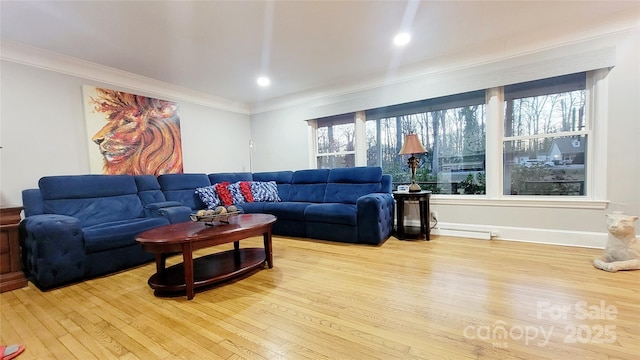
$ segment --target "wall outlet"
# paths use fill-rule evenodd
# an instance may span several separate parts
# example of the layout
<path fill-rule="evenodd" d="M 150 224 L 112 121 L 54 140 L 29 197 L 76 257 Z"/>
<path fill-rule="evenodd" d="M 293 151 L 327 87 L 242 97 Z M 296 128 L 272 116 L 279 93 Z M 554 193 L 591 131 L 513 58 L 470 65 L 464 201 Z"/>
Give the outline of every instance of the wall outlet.
<path fill-rule="evenodd" d="M 431 220 L 434 221 L 438 221 L 438 215 L 437 211 L 431 211 Z"/>

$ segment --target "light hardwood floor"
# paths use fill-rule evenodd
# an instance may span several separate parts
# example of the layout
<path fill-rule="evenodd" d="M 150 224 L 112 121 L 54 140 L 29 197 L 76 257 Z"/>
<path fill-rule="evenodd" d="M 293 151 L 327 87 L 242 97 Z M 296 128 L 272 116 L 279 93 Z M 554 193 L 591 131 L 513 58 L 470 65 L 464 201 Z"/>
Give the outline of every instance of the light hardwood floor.
<path fill-rule="evenodd" d="M 602 250 L 500 241 L 440 237 L 429 241 L 399 241 L 393 237 L 378 247 L 274 237 L 274 268 L 259 270 L 239 280 L 197 293 L 191 302 L 184 297 L 156 298 L 146 282 L 156 265 L 150 264 L 116 274 L 45 292 L 33 286 L 1 294 L 1 340 L 3 344 L 24 343 L 27 349 L 18 359 L 435 359 L 640 359 L 640 272 L 607 273 L 593 268 L 591 262 Z M 243 247 L 261 245 L 261 239 L 253 238 L 240 242 Z M 232 247 L 221 246 L 196 253 L 200 255 Z M 171 257 L 168 264 L 179 262 L 180 257 Z"/>

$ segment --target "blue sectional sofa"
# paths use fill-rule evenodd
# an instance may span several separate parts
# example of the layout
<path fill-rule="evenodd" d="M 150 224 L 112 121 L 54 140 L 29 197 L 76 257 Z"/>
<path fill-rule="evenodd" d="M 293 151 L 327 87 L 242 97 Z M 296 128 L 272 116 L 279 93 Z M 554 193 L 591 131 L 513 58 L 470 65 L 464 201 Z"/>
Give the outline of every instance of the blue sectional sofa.
<path fill-rule="evenodd" d="M 140 232 L 163 225 L 190 220 L 189 214 L 207 207 L 195 190 L 225 183 L 251 182 L 256 183 L 275 183 L 278 201 L 243 202 L 235 205 L 246 213 L 269 213 L 278 217 L 272 232 L 279 235 L 378 245 L 389 237 L 393 227 L 394 204 L 391 192 L 392 180 L 390 175 L 383 175 L 380 167 L 357 167 L 351 168 L 250 173 L 184 174 L 167 174 L 158 176 L 97 175 L 53 176 L 40 179 L 38 189 L 23 190 L 24 218 L 20 225 L 25 270 L 30 279 L 42 290 L 132 267 L 153 260 L 153 255 L 143 251 L 135 239 Z"/>
<path fill-rule="evenodd" d="M 393 228 L 394 201 L 391 193 L 392 179 L 390 175 L 382 174 L 382 169 L 378 167 L 356 167 L 347 168 L 248 173 L 184 174 L 166 174 L 158 176 L 158 181 L 167 200 L 176 201 L 196 211 L 207 207 L 194 190 L 224 182 L 234 183 L 241 181 L 266 182 L 276 182 L 279 201 L 270 202 L 247 202 L 234 205 L 246 213 L 266 213 L 275 215 L 278 219 L 273 226 L 273 233 L 278 235 L 377 245 L 387 239 Z"/>

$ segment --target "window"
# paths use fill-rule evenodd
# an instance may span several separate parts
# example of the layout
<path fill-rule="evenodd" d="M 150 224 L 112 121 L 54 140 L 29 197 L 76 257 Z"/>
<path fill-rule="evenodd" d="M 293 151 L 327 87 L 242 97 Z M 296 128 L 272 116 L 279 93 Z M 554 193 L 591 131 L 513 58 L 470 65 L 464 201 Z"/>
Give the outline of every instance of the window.
<path fill-rule="evenodd" d="M 484 90 L 420 101 L 366 111 L 367 125 L 367 164 L 381 166 L 384 172 L 392 175 L 396 184 L 409 183 L 410 173 L 407 163 L 407 156 L 398 156 L 406 134 L 417 134 L 428 153 L 419 155 L 420 165 L 416 172 L 416 182 L 424 189 L 439 194 L 485 194 L 485 121 Z"/>
<path fill-rule="evenodd" d="M 316 136 L 317 144 L 317 168 L 330 168 L 355 167 L 355 131 L 354 114 L 351 113 L 333 117 L 320 119 L 317 122 Z"/>
<path fill-rule="evenodd" d="M 603 199 L 603 183 L 601 178 L 595 176 L 590 168 L 606 165 L 593 147 L 602 141 L 594 129 L 605 124 L 592 120 L 606 102 L 606 69 L 556 77 L 373 109 L 313 121 L 317 147 L 316 158 L 318 168 L 342 167 L 359 165 L 381 166 L 384 173 L 392 174 L 395 185 L 410 183 L 410 174 L 406 156 L 398 155 L 407 134 L 417 134 L 428 153 L 418 155 L 420 164 L 416 172 L 416 181 L 422 188 L 444 196 L 467 195 L 495 199 L 501 198 L 511 203 L 518 196 L 520 201 L 541 201 L 529 199 L 542 196 L 565 197 L 565 204 L 572 196 L 577 202 L 571 206 L 584 206 L 584 198 L 591 200 Z M 548 204 L 557 204 L 556 199 L 549 199 Z M 475 201 L 460 197 L 463 202 Z"/>
<path fill-rule="evenodd" d="M 586 73 L 575 74 L 508 86 L 504 87 L 505 107 L 503 149 L 503 195 L 558 195 L 562 196 L 585 195 L 586 152 L 589 136 L 589 131 L 585 117 L 585 95 Z"/>

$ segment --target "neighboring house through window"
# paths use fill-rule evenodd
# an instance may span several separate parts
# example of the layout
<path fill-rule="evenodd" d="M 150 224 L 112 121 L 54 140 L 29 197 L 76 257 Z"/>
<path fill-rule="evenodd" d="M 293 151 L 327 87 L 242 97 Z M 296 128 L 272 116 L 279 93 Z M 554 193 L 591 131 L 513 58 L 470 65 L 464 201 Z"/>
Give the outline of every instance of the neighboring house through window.
<path fill-rule="evenodd" d="M 503 143 L 504 147 L 504 176 L 503 187 L 504 195 L 585 195 L 585 177 L 586 173 L 585 152 L 590 132 L 587 124 L 585 108 L 586 100 L 586 73 L 580 73 L 512 85 L 504 87 L 505 108 L 504 133 Z"/>

